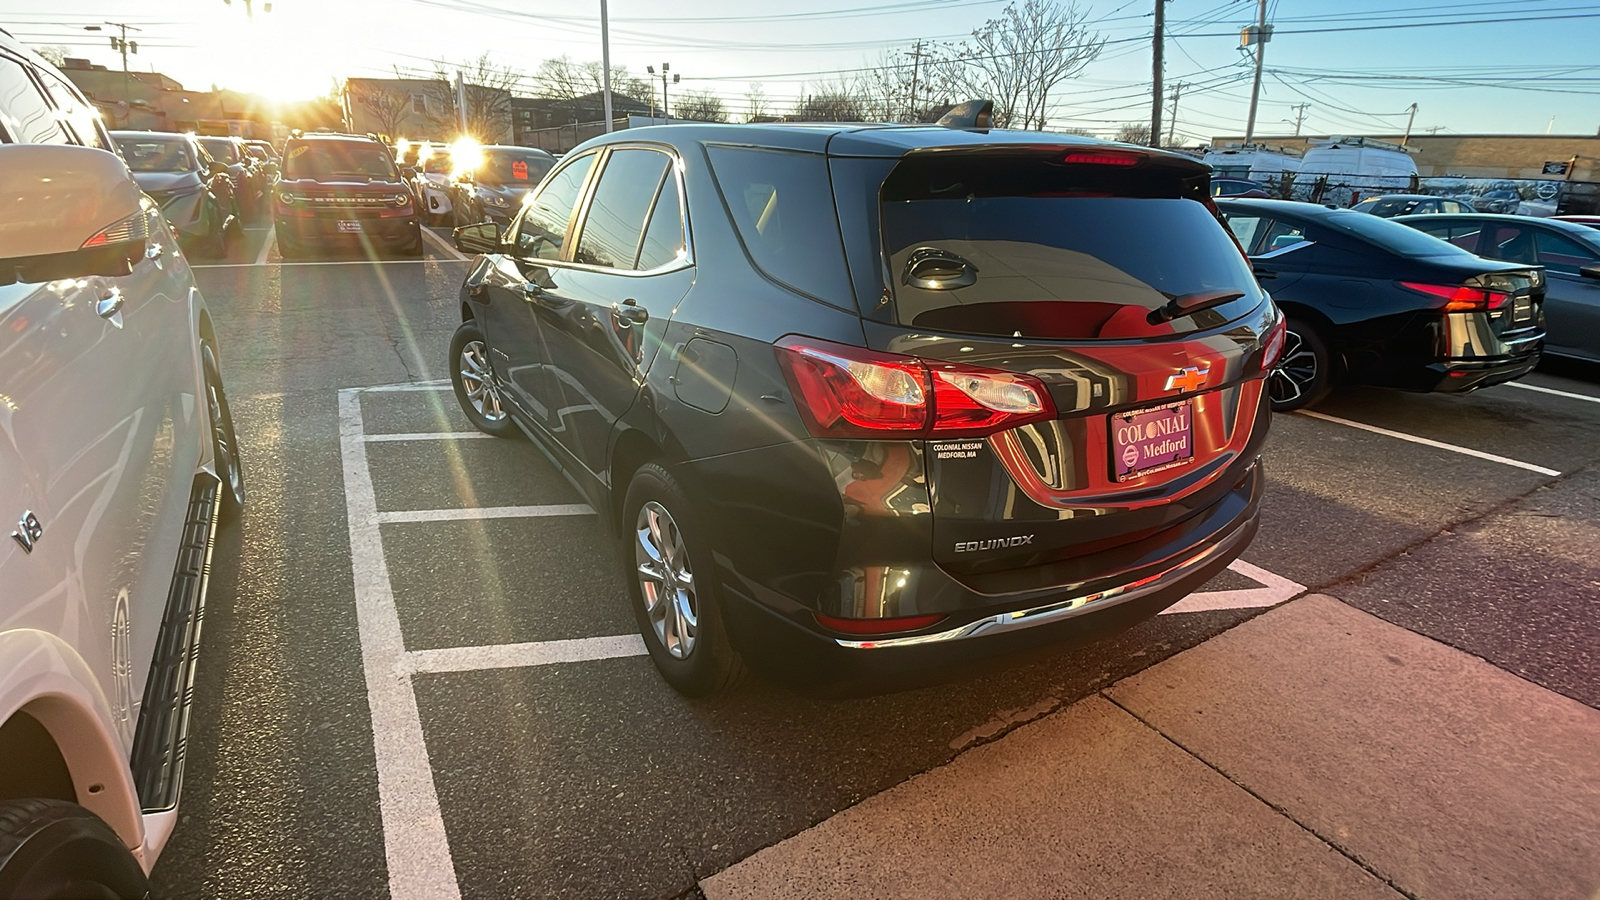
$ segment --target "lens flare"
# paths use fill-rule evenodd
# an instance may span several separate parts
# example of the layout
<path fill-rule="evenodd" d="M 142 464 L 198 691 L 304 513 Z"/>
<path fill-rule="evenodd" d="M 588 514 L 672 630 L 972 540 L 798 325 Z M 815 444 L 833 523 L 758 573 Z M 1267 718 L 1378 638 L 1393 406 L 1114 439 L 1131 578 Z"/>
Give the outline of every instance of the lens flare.
<path fill-rule="evenodd" d="M 450 148 L 453 165 L 453 176 L 458 178 L 463 174 L 474 170 L 482 163 L 482 147 L 477 141 L 469 137 L 462 137 L 453 143 Z"/>

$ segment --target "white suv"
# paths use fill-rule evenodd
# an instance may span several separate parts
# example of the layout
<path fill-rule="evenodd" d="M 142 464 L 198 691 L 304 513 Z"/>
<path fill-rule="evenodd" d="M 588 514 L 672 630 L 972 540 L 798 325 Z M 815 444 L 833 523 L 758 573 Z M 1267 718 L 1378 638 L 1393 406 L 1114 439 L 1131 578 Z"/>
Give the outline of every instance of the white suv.
<path fill-rule="evenodd" d="M 48 64 L 0 30 L 0 683 L 0 897 L 145 897 L 148 872 L 175 824 L 201 618 L 217 524 L 239 514 L 244 490 L 211 320 L 174 235 L 153 201 L 143 195 L 85 98 Z"/>

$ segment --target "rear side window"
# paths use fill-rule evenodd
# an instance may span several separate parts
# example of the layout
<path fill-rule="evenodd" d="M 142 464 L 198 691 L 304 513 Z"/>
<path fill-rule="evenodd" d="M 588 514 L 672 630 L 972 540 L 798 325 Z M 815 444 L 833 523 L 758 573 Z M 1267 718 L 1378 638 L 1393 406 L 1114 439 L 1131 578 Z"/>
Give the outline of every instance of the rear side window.
<path fill-rule="evenodd" d="M 9 58 L 0 56 L 0 126 L 9 140 L 16 143 L 43 144 L 70 144 L 68 136 L 57 120 L 55 111 L 48 105 L 38 87 L 21 64 Z"/>
<path fill-rule="evenodd" d="M 643 149 L 623 149 L 615 151 L 609 156 L 584 219 L 574 259 L 578 263 L 612 268 L 631 269 L 636 257 L 650 207 L 665 176 L 670 159 L 665 153 Z"/>
<path fill-rule="evenodd" d="M 1259 305 L 1261 295 L 1250 268 L 1217 218 L 1203 204 L 1204 178 L 1153 165 L 1135 168 L 1063 163 L 1054 155 L 1025 157 L 955 156 L 908 157 L 890 174 L 881 191 L 882 234 L 898 321 L 903 325 L 973 334 L 1069 340 L 1115 339 L 1183 333 L 1221 324 Z M 1222 306 L 1166 321 L 1151 315 L 1180 295 L 1235 291 L 1242 296 Z"/>
<path fill-rule="evenodd" d="M 676 180 L 668 176 L 663 185 L 644 235 L 636 268 L 642 271 L 648 271 L 665 266 L 683 257 L 686 249 L 682 220 L 682 211 Z"/>
<path fill-rule="evenodd" d="M 1576 241 L 1550 231 L 1541 230 L 1536 233 L 1536 241 L 1539 263 L 1563 271 L 1574 272 L 1579 268 L 1592 264 L 1596 261 L 1596 253 L 1580 244 Z"/>
<path fill-rule="evenodd" d="M 757 266 L 769 277 L 810 296 L 848 309 L 854 307 L 854 295 L 848 276 L 826 159 L 820 154 L 738 147 L 712 146 L 708 149 L 717 184 L 745 247 Z"/>
<path fill-rule="evenodd" d="M 37 69 L 47 92 L 83 145 L 111 151 L 112 147 L 98 124 L 96 111 L 86 102 L 80 101 L 76 93 L 66 82 L 47 69 Z"/>
<path fill-rule="evenodd" d="M 1459 254 L 1459 249 L 1407 225 L 1384 218 L 1346 210 L 1334 212 L 1320 221 L 1329 228 L 1357 238 L 1400 256 L 1413 258 Z"/>
<path fill-rule="evenodd" d="M 528 259 L 559 259 L 570 219 L 596 156 L 591 153 L 570 163 L 552 176 L 526 208 L 518 227 L 515 243 L 518 256 Z"/>

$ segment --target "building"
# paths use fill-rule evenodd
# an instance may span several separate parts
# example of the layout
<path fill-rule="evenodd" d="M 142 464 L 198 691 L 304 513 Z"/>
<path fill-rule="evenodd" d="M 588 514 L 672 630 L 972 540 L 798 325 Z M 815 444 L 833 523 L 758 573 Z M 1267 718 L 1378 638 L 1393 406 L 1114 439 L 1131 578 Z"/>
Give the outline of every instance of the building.
<path fill-rule="evenodd" d="M 512 97 L 511 108 L 515 143 L 524 146 L 543 146 L 531 133 L 564 128 L 575 134 L 578 126 L 605 122 L 603 94 L 599 91 L 573 98 L 532 98 Z M 612 113 L 615 118 L 655 114 L 658 110 L 650 103 L 613 92 L 612 98 Z"/>
<path fill-rule="evenodd" d="M 359 134 L 374 133 L 396 138 L 400 137 L 444 140 L 455 136 L 460 130 L 457 117 L 455 90 L 451 83 L 442 79 L 403 79 L 347 78 L 341 88 L 340 97 L 349 131 Z M 513 99 L 508 91 L 475 85 L 466 85 L 467 106 L 474 136 L 484 143 L 502 143 L 513 135 Z"/>
<path fill-rule="evenodd" d="M 60 69 L 98 109 L 104 121 L 113 129 L 147 130 L 255 137 L 270 137 L 267 124 L 270 120 L 259 107 L 256 97 L 227 91 L 198 92 L 185 90 L 181 84 L 160 73 L 111 70 L 79 58 L 67 58 Z"/>
<path fill-rule="evenodd" d="M 1600 135 L 1413 134 L 1404 142 L 1417 152 L 1414 158 L 1420 177 L 1455 176 L 1474 178 L 1536 179 L 1541 178 L 1577 181 L 1600 181 Z M 1253 139 L 1258 143 L 1303 150 L 1313 142 L 1330 140 L 1328 136 L 1301 136 L 1261 135 Z M 1242 136 L 1225 136 L 1213 138 L 1212 147 L 1221 148 L 1244 142 Z M 1545 170 L 1550 163 L 1569 164 L 1567 173 Z M 1398 143 L 1403 140 L 1402 135 L 1371 135 L 1377 139 Z"/>

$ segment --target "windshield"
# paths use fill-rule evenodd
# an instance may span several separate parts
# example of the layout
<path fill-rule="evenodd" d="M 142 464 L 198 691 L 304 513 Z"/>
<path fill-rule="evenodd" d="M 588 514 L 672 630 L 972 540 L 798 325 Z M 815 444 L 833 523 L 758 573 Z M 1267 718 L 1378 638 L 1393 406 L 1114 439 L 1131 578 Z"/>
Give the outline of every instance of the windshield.
<path fill-rule="evenodd" d="M 223 138 L 200 138 L 199 141 L 211 156 L 226 163 L 233 163 L 239 161 L 239 158 L 236 145 L 231 141 Z"/>
<path fill-rule="evenodd" d="M 118 137 L 117 142 L 131 171 L 141 173 L 168 172 L 186 172 L 195 170 L 197 165 L 186 141 L 181 138 L 140 138 Z"/>
<path fill-rule="evenodd" d="M 1400 256 L 1414 258 L 1448 256 L 1471 256 L 1474 255 L 1445 241 L 1390 219 L 1351 210 L 1333 212 L 1322 220 L 1327 227 L 1364 240 Z"/>
<path fill-rule="evenodd" d="M 422 162 L 422 172 L 429 174 L 436 174 L 449 175 L 453 172 L 451 155 L 447 152 L 436 151 Z"/>
<path fill-rule="evenodd" d="M 387 150 L 376 143 L 351 141 L 317 141 L 290 145 L 287 149 L 283 175 L 286 180 L 306 179 L 319 180 L 376 180 L 399 181 L 393 162 Z"/>
<path fill-rule="evenodd" d="M 498 150 L 484 151 L 482 162 L 474 175 L 480 183 L 501 185 L 510 184 L 530 187 L 537 184 L 554 165 L 553 158 L 535 152 Z"/>

